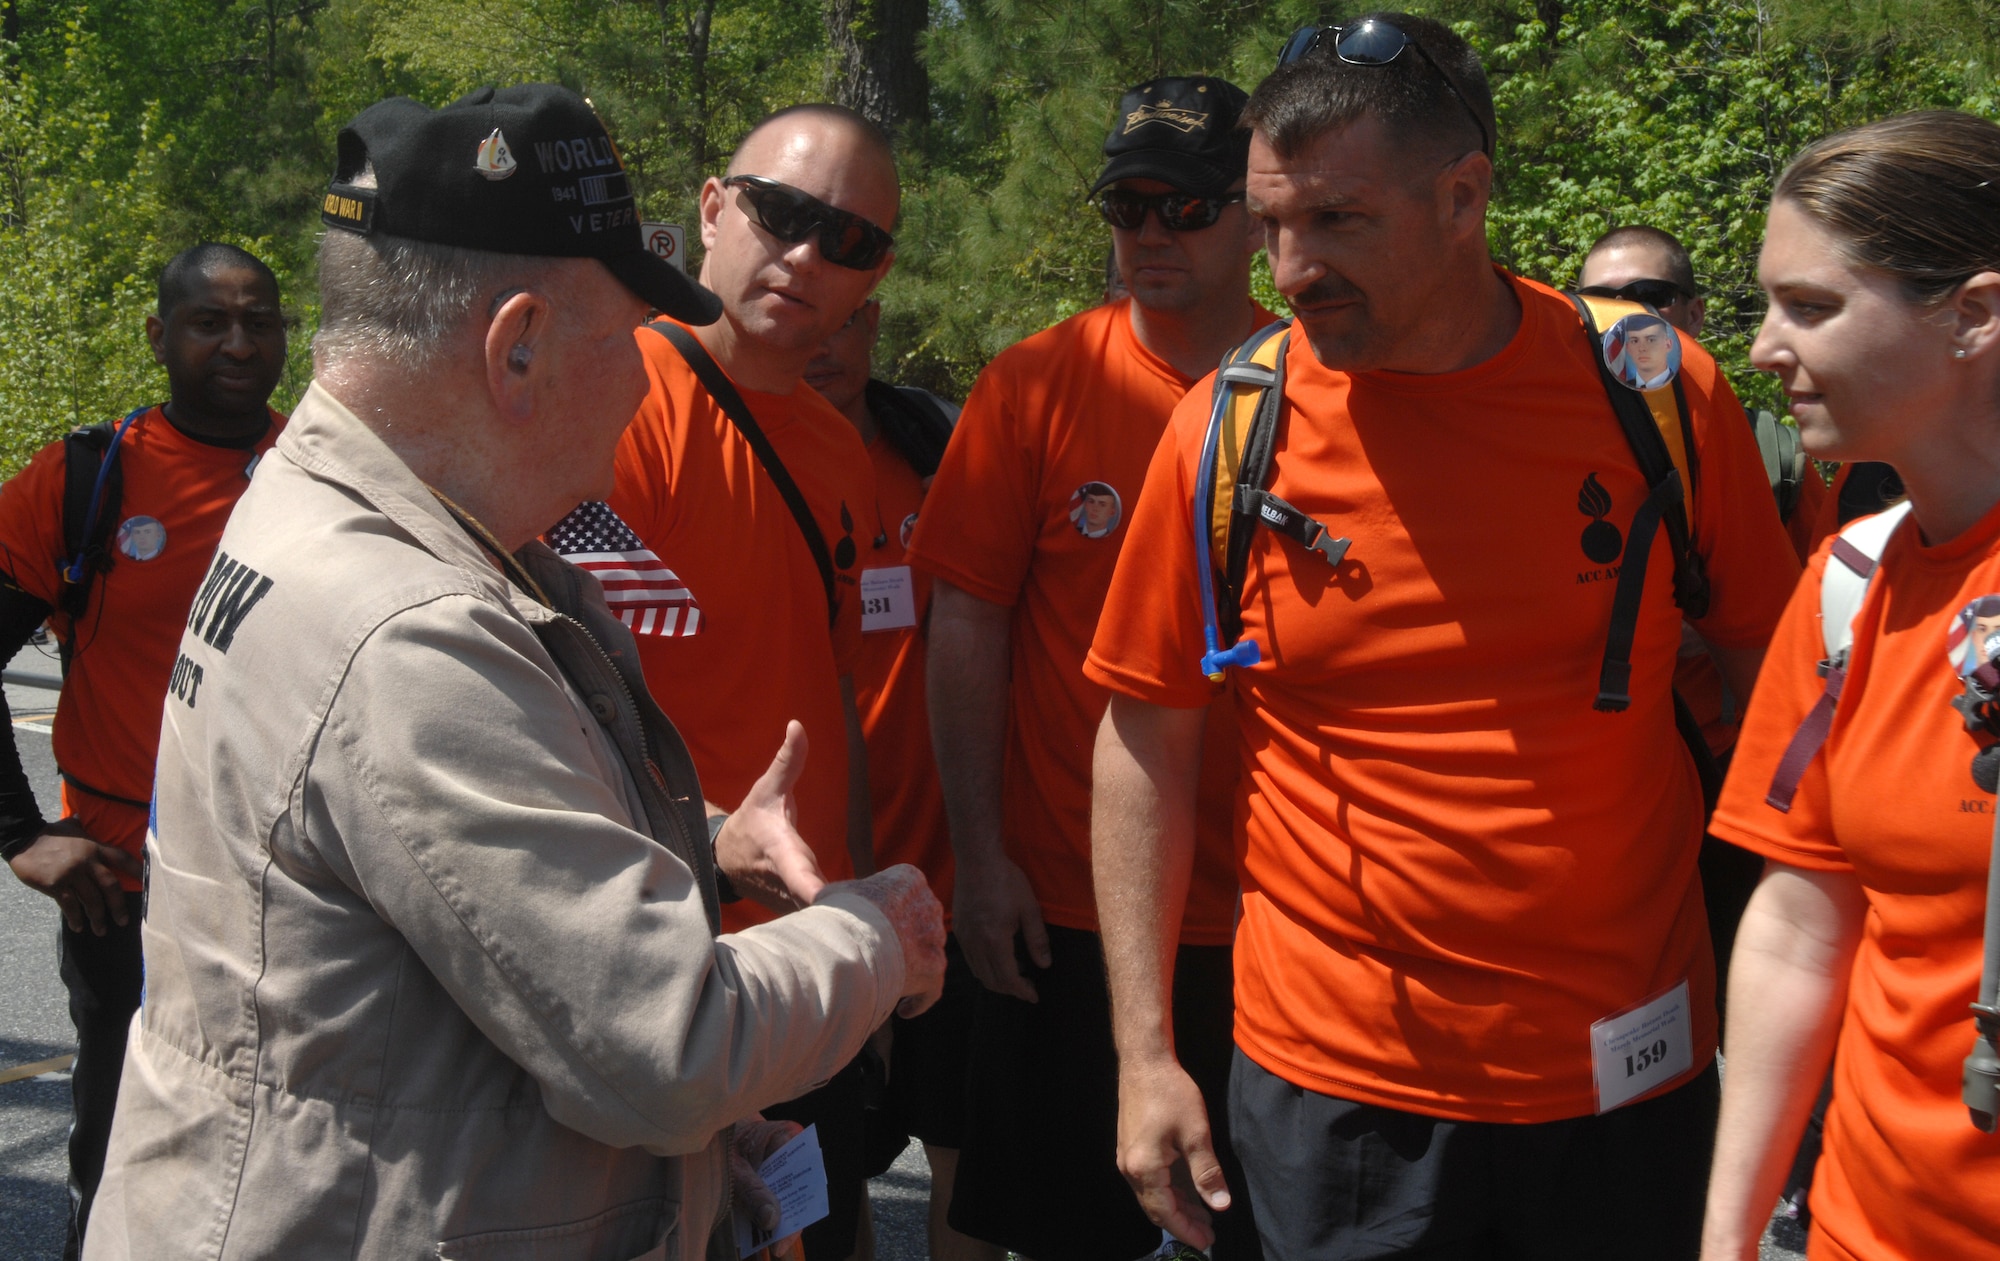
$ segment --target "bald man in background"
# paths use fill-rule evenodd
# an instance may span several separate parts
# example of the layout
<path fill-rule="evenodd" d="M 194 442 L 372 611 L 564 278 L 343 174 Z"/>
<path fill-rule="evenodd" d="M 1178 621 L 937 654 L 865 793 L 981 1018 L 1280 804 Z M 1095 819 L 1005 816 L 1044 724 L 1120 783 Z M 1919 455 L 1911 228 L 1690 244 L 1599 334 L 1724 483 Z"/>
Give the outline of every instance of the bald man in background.
<path fill-rule="evenodd" d="M 866 118 L 836 105 L 803 105 L 780 111 L 757 125 L 738 147 L 723 177 L 707 180 L 700 198 L 701 282 L 722 301 L 722 318 L 699 329 L 664 318 L 637 330 L 650 388 L 621 444 L 610 507 L 587 503 L 549 535 L 557 550 L 600 572 L 613 606 L 634 631 L 649 688 L 686 739 L 711 800 L 736 800 L 758 779 L 794 718 L 804 725 L 810 752 L 796 788 L 798 827 L 830 881 L 873 872 L 866 763 L 850 678 L 861 649 L 857 521 L 874 519 L 875 483 L 869 455 L 851 424 L 802 379 L 818 348 L 857 311 L 889 269 L 900 191 L 889 142 Z M 766 1114 L 817 1126 L 827 1165 L 832 1214 L 804 1235 L 808 1254 L 823 1261 L 856 1255 L 865 1198 L 863 1126 L 864 1053 L 823 1087 Z M 724 927 L 733 930 L 770 917 L 760 906 L 725 905 Z"/>

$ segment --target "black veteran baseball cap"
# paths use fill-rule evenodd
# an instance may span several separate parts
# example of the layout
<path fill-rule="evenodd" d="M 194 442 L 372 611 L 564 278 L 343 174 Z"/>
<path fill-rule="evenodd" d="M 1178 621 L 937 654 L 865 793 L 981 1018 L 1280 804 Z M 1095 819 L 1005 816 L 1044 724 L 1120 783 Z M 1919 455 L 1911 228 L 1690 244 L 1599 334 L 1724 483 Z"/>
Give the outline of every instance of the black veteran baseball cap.
<path fill-rule="evenodd" d="M 1241 89 L 1217 77 L 1158 78 L 1128 90 L 1119 102 L 1118 115 L 1102 149 L 1108 163 L 1090 192 L 1094 193 L 1119 180 L 1138 178 L 1160 180 L 1189 195 L 1206 196 L 1222 193 L 1246 174 L 1249 136 L 1235 127 L 1248 96 Z"/>
<path fill-rule="evenodd" d="M 485 86 L 436 111 L 406 96 L 383 100 L 361 112 L 339 133 L 337 169 L 323 202 L 322 220 L 330 228 L 515 255 L 598 259 L 638 297 L 669 316 L 698 326 L 711 323 L 721 315 L 717 297 L 644 248 L 634 194 L 621 157 L 589 102 L 558 84 L 530 84 L 500 89 Z M 352 182 L 371 165 L 376 187 L 363 189 Z"/>

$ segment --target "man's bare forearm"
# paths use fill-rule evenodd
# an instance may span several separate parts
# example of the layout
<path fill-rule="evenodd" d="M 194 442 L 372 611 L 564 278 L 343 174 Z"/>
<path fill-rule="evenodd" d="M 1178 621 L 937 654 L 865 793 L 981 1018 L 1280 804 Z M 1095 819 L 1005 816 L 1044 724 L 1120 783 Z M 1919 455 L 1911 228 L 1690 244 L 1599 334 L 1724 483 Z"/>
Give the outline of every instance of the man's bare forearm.
<path fill-rule="evenodd" d="M 1752 897 L 1739 929 L 1730 973 L 1726 1077 L 1704 1229 L 1703 1261 L 1745 1261 L 1756 1256 L 1758 1243 L 1830 1060 L 1845 1002 L 1849 968 L 1861 933 L 1866 901 L 1858 881 L 1853 875 L 1808 872 L 1772 864 Z"/>
<path fill-rule="evenodd" d="M 1195 840 L 1195 788 L 1199 772 L 1205 711 L 1165 708 L 1114 694 L 1100 728 L 1093 762 L 1092 855 L 1095 894 L 1113 1011 L 1114 1035 L 1122 1067 L 1133 1068 L 1170 1059 L 1173 1054 L 1171 996 L 1174 955 L 1192 868 Z"/>
<path fill-rule="evenodd" d="M 1000 805 L 1010 672 L 1011 608 L 980 599 L 940 579 L 935 583 L 928 641 L 927 693 L 932 737 L 952 844 L 961 869 L 1001 859 Z"/>

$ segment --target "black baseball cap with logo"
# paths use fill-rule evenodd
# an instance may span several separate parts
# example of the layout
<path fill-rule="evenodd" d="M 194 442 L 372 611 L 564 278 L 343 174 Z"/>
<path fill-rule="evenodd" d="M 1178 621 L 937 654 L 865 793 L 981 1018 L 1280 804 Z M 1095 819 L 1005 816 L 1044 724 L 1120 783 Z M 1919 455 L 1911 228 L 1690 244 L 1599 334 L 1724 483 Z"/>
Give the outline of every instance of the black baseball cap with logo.
<path fill-rule="evenodd" d="M 438 110 L 406 97 L 385 99 L 359 113 L 339 134 L 337 168 L 322 205 L 322 220 L 329 228 L 514 255 L 598 259 L 633 293 L 670 317 L 699 326 L 714 322 L 722 310 L 716 296 L 644 247 L 634 194 L 621 157 L 589 102 L 558 84 L 529 84 L 500 89 L 483 87 Z M 352 182 L 371 166 L 376 186 L 362 189 Z"/>
<path fill-rule="evenodd" d="M 1233 84 L 1216 77 L 1159 78 L 1131 88 L 1120 100 L 1117 117 L 1102 149 L 1108 163 L 1091 190 L 1092 195 L 1116 181 L 1138 178 L 1159 180 L 1190 196 L 1212 196 L 1223 192 L 1246 174 L 1249 136 L 1235 126 L 1248 96 Z"/>

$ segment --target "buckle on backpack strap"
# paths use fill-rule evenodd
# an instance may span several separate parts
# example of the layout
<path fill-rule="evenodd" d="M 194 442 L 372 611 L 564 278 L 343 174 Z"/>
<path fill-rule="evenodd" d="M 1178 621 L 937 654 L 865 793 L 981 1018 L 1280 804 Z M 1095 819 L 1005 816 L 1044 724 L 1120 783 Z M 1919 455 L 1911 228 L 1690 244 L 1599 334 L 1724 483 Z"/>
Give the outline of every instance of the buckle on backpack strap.
<path fill-rule="evenodd" d="M 1275 370 L 1252 362 L 1244 362 L 1223 367 L 1218 372 L 1218 382 L 1231 385 L 1242 385 L 1257 389 L 1270 389 L 1276 385 L 1277 375 Z"/>

